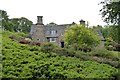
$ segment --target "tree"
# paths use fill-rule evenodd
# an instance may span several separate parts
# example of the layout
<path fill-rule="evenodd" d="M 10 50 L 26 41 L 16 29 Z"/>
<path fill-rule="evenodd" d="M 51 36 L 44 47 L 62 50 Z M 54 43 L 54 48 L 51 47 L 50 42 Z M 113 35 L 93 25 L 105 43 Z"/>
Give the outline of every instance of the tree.
<path fill-rule="evenodd" d="M 103 4 L 103 8 L 100 10 L 102 14 L 102 18 L 103 17 L 105 22 L 115 24 L 109 27 L 111 29 L 108 29 L 112 31 L 108 31 L 111 33 L 107 35 L 110 35 L 113 39 L 113 40 L 120 44 L 120 34 L 119 36 L 120 32 L 120 1 L 118 0 L 119 1 L 115 1 L 109 2 L 111 1 L 106 2 L 106 1 L 100 3 Z"/>
<path fill-rule="evenodd" d="M 14 32 L 15 31 L 16 32 L 23 32 L 27 33 L 30 32 L 30 28 L 32 24 L 32 21 L 31 21 L 24 17 L 20 17 L 22 18 L 13 18 L 9 20 L 13 23 Z"/>
<path fill-rule="evenodd" d="M 104 26 L 106 27 L 101 28 L 101 31 L 104 38 L 106 38 L 110 36 L 108 35 L 110 31 L 108 30 L 110 30 L 109 26 Z"/>
<path fill-rule="evenodd" d="M 30 32 L 30 28 L 32 24 L 32 21 L 31 21 L 24 17 L 19 18 L 15 18 L 9 19 L 9 18 L 6 11 L 2 10 L 0 10 L 0 14 L 2 22 L 2 26 L 4 29 L 5 30 L 13 31 L 18 32 L 23 32 L 27 33 Z"/>
<path fill-rule="evenodd" d="M 2 27 L 2 28 L 6 29 L 4 30 L 9 29 L 8 23 L 9 25 L 9 19 L 6 11 L 2 10 L 0 10 L 0 16 L 2 24 L 1 23 Z"/>
<path fill-rule="evenodd" d="M 66 31 L 65 32 L 64 38 L 66 46 L 71 46 L 76 47 L 76 50 L 79 50 L 90 49 L 98 45 L 100 40 L 96 32 L 91 29 L 88 28 L 83 25 L 74 25 L 72 26 L 68 26 Z"/>
<path fill-rule="evenodd" d="M 102 5 L 103 3 L 103 8 L 99 11 L 102 13 L 102 17 L 103 17 L 105 22 L 110 23 L 111 23 L 115 24 L 120 25 L 120 1 L 115 2 L 111 2 L 107 1 L 109 2 L 103 1 L 105 2 L 101 2 Z"/>
<path fill-rule="evenodd" d="M 112 26 L 107 26 L 101 29 L 102 31 L 103 36 L 106 38 L 112 37 L 110 38 L 114 39 L 112 40 L 120 44 L 120 34 L 119 36 L 120 32 L 120 26 L 110 25 Z"/>

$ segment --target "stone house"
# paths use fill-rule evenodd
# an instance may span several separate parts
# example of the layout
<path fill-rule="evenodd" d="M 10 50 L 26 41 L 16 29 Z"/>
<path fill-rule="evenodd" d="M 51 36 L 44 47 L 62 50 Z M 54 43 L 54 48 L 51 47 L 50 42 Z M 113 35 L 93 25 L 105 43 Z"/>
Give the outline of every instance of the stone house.
<path fill-rule="evenodd" d="M 67 26 L 69 25 L 70 26 L 76 24 L 74 22 L 71 24 L 64 24 L 58 25 L 54 23 L 50 23 L 46 25 L 43 24 L 43 19 L 42 21 L 43 16 L 37 16 L 37 23 L 32 25 L 31 28 L 30 34 L 32 39 L 33 40 L 41 43 L 46 42 L 53 42 L 58 44 L 62 47 L 64 47 L 64 43 L 63 36 L 65 32 Z M 85 24 L 85 21 L 81 20 L 80 22 L 81 24 Z"/>

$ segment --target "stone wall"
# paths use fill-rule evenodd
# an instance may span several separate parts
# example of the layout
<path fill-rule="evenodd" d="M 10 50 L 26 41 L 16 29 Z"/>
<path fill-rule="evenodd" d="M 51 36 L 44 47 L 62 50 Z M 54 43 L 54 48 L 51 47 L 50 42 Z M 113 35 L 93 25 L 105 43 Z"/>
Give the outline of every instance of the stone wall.
<path fill-rule="evenodd" d="M 44 25 L 33 25 L 31 28 L 31 34 L 30 32 L 32 40 L 39 42 L 45 42 L 45 30 Z"/>

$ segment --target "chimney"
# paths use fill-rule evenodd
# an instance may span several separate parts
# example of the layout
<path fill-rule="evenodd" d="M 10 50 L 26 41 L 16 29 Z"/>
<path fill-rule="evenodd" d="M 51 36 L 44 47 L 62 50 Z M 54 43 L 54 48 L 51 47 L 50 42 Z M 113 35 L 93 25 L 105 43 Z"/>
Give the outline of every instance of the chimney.
<path fill-rule="evenodd" d="M 80 21 L 79 21 L 81 25 L 85 25 L 85 21 L 81 19 Z"/>
<path fill-rule="evenodd" d="M 43 25 L 43 19 L 42 21 L 43 16 L 37 16 L 37 24 L 39 25 Z"/>

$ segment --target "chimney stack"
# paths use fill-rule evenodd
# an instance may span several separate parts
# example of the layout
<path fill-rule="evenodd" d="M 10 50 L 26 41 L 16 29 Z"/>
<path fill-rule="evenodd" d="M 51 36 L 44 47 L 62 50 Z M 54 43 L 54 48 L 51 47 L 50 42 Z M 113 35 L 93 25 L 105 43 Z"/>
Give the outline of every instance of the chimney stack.
<path fill-rule="evenodd" d="M 43 16 L 37 16 L 37 24 L 39 25 L 43 25 L 43 19 L 42 21 Z"/>
<path fill-rule="evenodd" d="M 81 19 L 80 21 L 79 21 L 81 25 L 85 25 L 85 21 Z"/>

